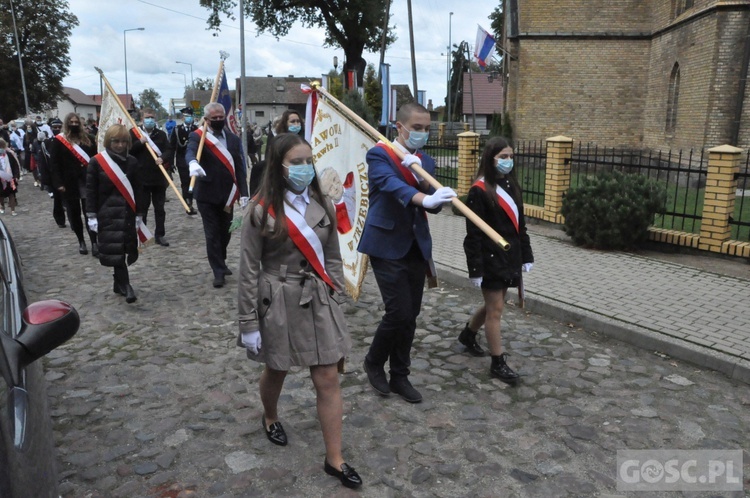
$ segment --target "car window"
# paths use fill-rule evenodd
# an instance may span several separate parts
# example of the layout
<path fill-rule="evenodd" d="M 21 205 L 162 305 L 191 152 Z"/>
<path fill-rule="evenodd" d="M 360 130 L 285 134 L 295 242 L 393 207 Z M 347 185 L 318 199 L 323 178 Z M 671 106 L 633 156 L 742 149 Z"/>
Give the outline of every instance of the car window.
<path fill-rule="evenodd" d="M 0 235 L 0 312 L 2 315 L 0 322 L 2 329 L 0 332 L 12 336 L 12 325 L 13 315 L 11 298 L 9 290 L 9 282 L 6 277 L 8 273 L 9 264 L 8 263 L 8 248 L 5 240 L 2 240 L 2 235 Z"/>

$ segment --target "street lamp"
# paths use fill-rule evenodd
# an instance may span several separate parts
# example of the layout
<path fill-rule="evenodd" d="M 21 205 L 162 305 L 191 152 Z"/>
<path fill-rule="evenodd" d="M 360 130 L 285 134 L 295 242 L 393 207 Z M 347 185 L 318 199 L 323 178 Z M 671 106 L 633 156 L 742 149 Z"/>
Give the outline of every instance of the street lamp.
<path fill-rule="evenodd" d="M 447 54 L 447 110 L 448 122 L 452 124 L 451 105 L 451 81 L 450 74 L 451 52 L 451 36 L 452 20 L 453 12 L 450 12 L 449 19 L 449 42 Z M 453 125 L 449 125 L 451 130 Z"/>
<path fill-rule="evenodd" d="M 29 114 L 29 107 L 23 67 L 22 57 L 16 24 L 15 14 L 14 11 L 13 0 L 11 0 L 10 3 L 11 11 L 11 15 L 13 23 L 13 27 L 15 36 L 16 47 L 18 55 L 19 66 L 25 107 L 26 116 L 30 115 Z"/>
<path fill-rule="evenodd" d="M 171 74 L 179 74 L 183 76 L 184 80 L 184 84 L 185 88 L 187 88 L 187 84 L 186 75 L 185 73 L 172 71 Z"/>
<path fill-rule="evenodd" d="M 137 31 L 135 30 L 142 31 L 146 29 L 142 27 L 136 28 L 126 29 L 123 31 L 124 43 L 124 62 L 125 72 L 126 100 L 128 94 L 129 96 L 128 84 L 127 61 L 127 54 L 126 33 L 129 31 Z"/>
<path fill-rule="evenodd" d="M 193 74 L 193 67 L 191 63 L 176 61 L 176 63 L 181 64 L 190 65 L 191 82 L 192 100 L 195 100 L 195 94 L 194 92 L 195 88 Z"/>

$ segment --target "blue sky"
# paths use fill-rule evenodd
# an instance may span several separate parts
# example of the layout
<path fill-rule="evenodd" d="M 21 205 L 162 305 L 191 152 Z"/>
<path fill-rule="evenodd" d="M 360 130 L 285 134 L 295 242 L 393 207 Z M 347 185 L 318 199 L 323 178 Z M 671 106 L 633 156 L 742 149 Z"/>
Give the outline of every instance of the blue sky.
<path fill-rule="evenodd" d="M 77 88 L 88 94 L 99 93 L 99 78 L 93 66 L 99 66 L 116 90 L 123 94 L 125 89 L 123 29 L 143 27 L 145 31 L 128 31 L 127 39 L 128 90 L 136 95 L 145 88 L 153 87 L 161 94 L 165 107 L 170 97 L 182 97 L 184 82 L 183 73 L 190 84 L 190 67 L 174 61 L 191 62 L 194 78 L 215 78 L 221 49 L 231 54 L 225 64 L 231 89 L 240 73 L 240 40 L 239 21 L 225 20 L 218 37 L 206 29 L 207 10 L 200 7 L 197 0 L 86 0 L 69 0 L 70 10 L 79 18 L 80 24 L 74 31 L 71 40 L 71 60 L 70 73 L 63 85 Z M 478 23 L 489 30 L 489 15 L 501 0 L 446 1 L 442 0 L 412 0 L 419 90 L 427 90 L 427 97 L 437 106 L 442 105 L 446 90 L 449 19 L 453 44 L 465 40 L 473 45 Z M 323 47 L 324 31 L 295 26 L 286 37 L 278 40 L 268 34 L 256 35 L 255 25 L 249 20 L 245 20 L 246 72 L 248 76 L 318 76 L 332 69 L 334 55 L 343 62 L 343 50 Z M 395 25 L 398 39 L 386 52 L 386 62 L 391 64 L 391 83 L 412 84 L 406 0 L 394 0 L 391 10 L 391 26 Z M 367 61 L 377 65 L 380 54 L 372 53 L 364 56 Z"/>

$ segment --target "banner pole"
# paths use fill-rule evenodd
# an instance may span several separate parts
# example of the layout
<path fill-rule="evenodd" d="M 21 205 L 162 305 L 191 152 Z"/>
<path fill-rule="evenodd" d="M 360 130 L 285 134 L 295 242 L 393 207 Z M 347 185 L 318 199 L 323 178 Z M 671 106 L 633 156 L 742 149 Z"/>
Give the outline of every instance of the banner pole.
<path fill-rule="evenodd" d="M 220 80 L 224 66 L 224 59 L 221 59 L 214 85 L 210 101 L 211 103 L 216 102 Z M 205 116 L 203 116 L 203 130 L 196 155 L 196 160 L 200 162 L 208 128 L 208 123 Z M 189 188 L 189 192 L 192 193 L 196 182 L 196 176 L 191 176 Z"/>
<path fill-rule="evenodd" d="M 118 104 L 123 112 L 128 118 L 133 128 L 137 129 L 137 125 L 120 100 L 117 94 L 111 86 L 107 79 L 104 75 L 102 70 L 97 67 L 95 68 L 99 73 L 109 92 L 113 95 L 115 100 Z M 187 213 L 190 213 L 190 209 L 169 175 L 162 164 L 157 164 L 168 183 L 171 186 Z M 158 157 L 148 142 L 144 144 L 154 160 L 155 162 Z M 137 135 L 141 132 L 136 131 Z"/>
<path fill-rule="evenodd" d="M 393 150 L 400 159 L 403 159 L 404 153 L 363 119 L 348 108 L 334 97 L 317 82 L 312 82 L 311 87 L 327 98 L 336 108 L 359 126 L 364 131 L 373 138 L 381 141 Z M 510 244 L 498 233 L 467 206 L 457 197 L 454 197 L 450 200 L 456 208 L 468 219 L 484 232 L 490 239 L 507 252 L 510 248 Z M 427 181 L 435 190 L 444 186 L 415 163 L 409 167 Z"/>

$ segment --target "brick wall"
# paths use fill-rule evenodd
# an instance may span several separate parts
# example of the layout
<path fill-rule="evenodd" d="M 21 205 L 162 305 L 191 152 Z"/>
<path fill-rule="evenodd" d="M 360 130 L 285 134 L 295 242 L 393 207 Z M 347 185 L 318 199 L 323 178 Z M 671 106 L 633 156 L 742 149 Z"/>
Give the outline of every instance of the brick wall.
<path fill-rule="evenodd" d="M 652 28 L 650 2 L 641 0 L 588 0 L 584 3 L 579 0 L 519 0 L 519 32 L 556 32 L 650 32 Z"/>

